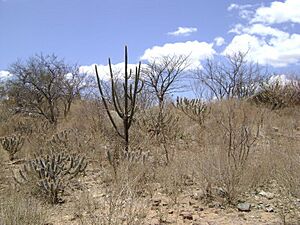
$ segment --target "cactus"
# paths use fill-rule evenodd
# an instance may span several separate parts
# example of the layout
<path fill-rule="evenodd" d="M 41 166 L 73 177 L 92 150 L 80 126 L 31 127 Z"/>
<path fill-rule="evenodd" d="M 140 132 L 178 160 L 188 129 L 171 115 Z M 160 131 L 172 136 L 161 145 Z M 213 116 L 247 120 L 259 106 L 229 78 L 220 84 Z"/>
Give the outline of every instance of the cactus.
<path fill-rule="evenodd" d="M 75 154 L 69 155 L 62 153 L 60 154 L 55 154 L 38 157 L 28 161 L 18 172 L 18 176 L 14 175 L 15 181 L 20 184 L 26 184 L 32 182 L 43 195 L 53 204 L 58 204 L 60 199 L 59 195 L 63 192 L 69 181 L 75 177 L 79 174 L 84 172 L 87 166 L 86 158 Z"/>
<path fill-rule="evenodd" d="M 23 137 L 19 135 L 11 135 L 13 136 L 9 136 L 0 138 L 0 142 L 2 146 L 2 148 L 8 152 L 9 154 L 9 158 L 11 161 L 14 160 L 14 157 L 17 152 L 20 151 L 23 146 L 25 140 L 24 137 Z"/>
<path fill-rule="evenodd" d="M 71 135 L 72 130 L 63 130 L 63 131 L 53 134 L 50 140 L 49 139 L 47 143 L 50 147 L 54 148 L 61 147 L 67 148 L 68 142 L 70 138 L 69 137 L 70 133 Z"/>
<path fill-rule="evenodd" d="M 123 121 L 123 132 L 121 132 L 112 116 L 106 99 L 102 88 L 97 68 L 95 64 L 95 68 L 98 86 L 102 100 L 109 118 L 113 126 L 117 133 L 125 142 L 125 151 L 128 151 L 129 141 L 129 130 L 131 126 L 136 108 L 136 100 L 137 96 L 142 90 L 144 82 L 140 80 L 141 61 L 138 66 L 135 70 L 135 74 L 133 79 L 133 83 L 130 83 L 131 78 L 132 80 L 133 71 L 130 69 L 128 74 L 128 65 L 127 46 L 125 46 L 125 70 L 123 88 L 123 96 L 120 96 L 117 91 L 116 84 L 115 76 L 112 70 L 111 60 L 109 58 L 109 63 L 111 82 L 111 89 L 113 106 L 118 115 Z"/>
<path fill-rule="evenodd" d="M 140 163 L 145 164 L 146 162 L 149 158 L 149 152 L 144 152 L 140 150 L 141 151 L 123 151 L 122 153 L 123 159 L 124 159 L 132 163 L 134 162 L 136 163 Z"/>
<path fill-rule="evenodd" d="M 83 144 L 85 146 L 91 141 L 91 137 L 88 136 L 77 129 L 75 128 L 69 128 L 71 129 L 66 129 L 62 131 L 56 133 L 51 136 L 51 138 L 46 141 L 46 147 L 47 147 L 52 151 L 57 152 L 57 151 L 61 152 L 63 150 L 74 150 L 74 148 L 79 150 L 83 148 Z"/>
<path fill-rule="evenodd" d="M 27 136 L 27 137 L 31 135 L 33 131 L 33 130 L 31 125 L 27 123 L 22 121 L 20 121 L 16 122 L 13 126 L 13 132 L 16 133 L 17 133 L 23 136 Z"/>
<path fill-rule="evenodd" d="M 209 109 L 207 105 L 202 101 L 199 99 L 192 99 L 190 100 L 186 98 L 181 98 L 177 97 L 177 99 L 175 107 L 182 111 L 184 113 L 192 120 L 198 122 L 201 126 L 204 122 L 205 116 L 209 113 Z"/>

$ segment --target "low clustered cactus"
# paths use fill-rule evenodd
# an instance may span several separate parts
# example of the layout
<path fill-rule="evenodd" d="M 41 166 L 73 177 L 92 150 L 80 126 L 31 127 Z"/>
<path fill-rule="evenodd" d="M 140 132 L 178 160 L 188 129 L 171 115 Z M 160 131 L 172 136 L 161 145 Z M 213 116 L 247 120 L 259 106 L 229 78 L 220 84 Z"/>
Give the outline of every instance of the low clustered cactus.
<path fill-rule="evenodd" d="M 36 187 L 38 191 L 44 195 L 52 204 L 57 204 L 61 199 L 59 195 L 62 193 L 69 184 L 69 181 L 85 171 L 87 164 L 85 157 L 80 156 L 75 154 L 66 154 L 62 153 L 60 154 L 54 154 L 40 157 L 36 157 L 25 164 L 19 171 L 18 177 L 15 175 L 14 177 L 17 183 L 22 184 L 27 184 L 30 182 Z"/>
<path fill-rule="evenodd" d="M 23 146 L 25 139 L 25 138 L 19 135 L 11 135 L 13 136 L 8 136 L 0 138 L 0 142 L 2 146 L 2 148 L 8 152 L 9 154 L 9 159 L 14 161 L 15 155 L 18 151 L 20 151 Z"/>

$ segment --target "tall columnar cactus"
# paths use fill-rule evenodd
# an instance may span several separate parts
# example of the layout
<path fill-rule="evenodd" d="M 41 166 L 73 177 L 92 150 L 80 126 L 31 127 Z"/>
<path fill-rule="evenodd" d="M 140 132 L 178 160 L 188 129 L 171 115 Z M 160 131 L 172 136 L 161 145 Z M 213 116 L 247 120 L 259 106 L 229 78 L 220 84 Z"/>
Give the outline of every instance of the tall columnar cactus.
<path fill-rule="evenodd" d="M 191 119 L 194 121 L 198 122 L 201 126 L 204 122 L 205 116 L 209 113 L 209 109 L 207 105 L 202 101 L 199 99 L 192 99 L 190 100 L 186 98 L 181 98 L 177 97 L 175 107 L 179 109 L 183 112 Z"/>
<path fill-rule="evenodd" d="M 110 58 L 109 59 L 109 64 L 111 83 L 111 96 L 114 109 L 123 122 L 123 133 L 118 126 L 117 128 L 116 122 L 113 117 L 111 113 L 106 99 L 103 91 L 96 64 L 95 69 L 96 73 L 98 86 L 102 100 L 109 118 L 114 128 L 119 136 L 124 140 L 125 144 L 125 151 L 128 151 L 129 141 L 129 130 L 131 126 L 136 108 L 136 102 L 137 96 L 142 90 L 144 82 L 140 79 L 141 61 L 135 69 L 135 73 L 133 78 L 133 71 L 130 69 L 128 73 L 128 63 L 127 46 L 125 46 L 125 66 L 123 88 L 123 96 L 117 92 L 116 78 L 113 73 L 112 66 Z"/>
<path fill-rule="evenodd" d="M 11 135 L 13 136 L 9 136 L 0 138 L 0 142 L 2 146 L 2 148 L 8 152 L 9 154 L 9 158 L 10 160 L 14 160 L 14 157 L 17 152 L 20 151 L 23 146 L 25 139 L 25 138 L 19 135 Z"/>
<path fill-rule="evenodd" d="M 33 183 L 34 186 L 53 204 L 57 204 L 60 198 L 59 196 L 64 190 L 67 185 L 69 185 L 68 182 L 79 174 L 84 172 L 87 166 L 86 158 L 78 155 L 67 155 L 63 153 L 59 154 L 48 155 L 43 157 L 36 157 L 25 164 L 23 168 L 19 170 L 18 176 L 15 175 L 14 178 L 17 183 L 22 184 Z"/>

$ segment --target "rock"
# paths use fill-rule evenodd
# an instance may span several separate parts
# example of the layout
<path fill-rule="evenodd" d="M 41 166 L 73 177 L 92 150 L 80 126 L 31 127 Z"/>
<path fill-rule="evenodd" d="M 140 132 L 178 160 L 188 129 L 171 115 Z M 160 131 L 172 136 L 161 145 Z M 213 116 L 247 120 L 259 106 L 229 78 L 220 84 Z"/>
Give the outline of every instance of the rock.
<path fill-rule="evenodd" d="M 199 190 L 200 191 L 195 192 L 191 197 L 195 200 L 200 200 L 204 195 L 203 191 Z"/>
<path fill-rule="evenodd" d="M 181 212 L 180 215 L 181 216 L 184 218 L 182 219 L 193 220 L 193 215 L 189 212 Z"/>
<path fill-rule="evenodd" d="M 274 212 L 274 208 L 270 206 L 269 206 L 265 208 L 265 212 Z"/>
<path fill-rule="evenodd" d="M 249 203 L 239 203 L 237 206 L 238 210 L 244 212 L 250 212 L 251 210 L 251 204 Z"/>
<path fill-rule="evenodd" d="M 169 209 L 168 214 L 173 214 L 174 212 L 174 210 L 170 210 Z"/>
<path fill-rule="evenodd" d="M 153 206 L 159 206 L 160 202 L 161 204 L 161 199 L 154 199 L 152 205 Z"/>
<path fill-rule="evenodd" d="M 190 199 L 189 204 L 191 206 L 192 206 L 196 204 L 198 202 L 192 201 Z"/>
<path fill-rule="evenodd" d="M 160 205 L 164 206 L 168 206 L 168 203 L 166 202 L 162 202 L 162 204 Z"/>
<path fill-rule="evenodd" d="M 204 208 L 200 207 L 196 205 L 193 206 L 193 207 L 195 211 L 199 212 L 204 211 Z"/>
<path fill-rule="evenodd" d="M 259 195 L 265 197 L 269 199 L 273 199 L 274 198 L 274 194 L 270 192 L 261 191 L 260 190 Z"/>

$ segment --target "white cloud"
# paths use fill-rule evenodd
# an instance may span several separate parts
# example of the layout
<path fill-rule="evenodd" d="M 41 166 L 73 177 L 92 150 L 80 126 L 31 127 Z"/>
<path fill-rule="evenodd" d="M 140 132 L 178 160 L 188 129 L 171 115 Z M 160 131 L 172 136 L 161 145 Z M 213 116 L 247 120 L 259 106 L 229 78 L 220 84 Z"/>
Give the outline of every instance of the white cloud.
<path fill-rule="evenodd" d="M 295 80 L 294 80 L 286 75 L 284 74 L 280 74 L 282 75 L 275 75 L 271 76 L 269 80 L 269 84 L 278 84 L 284 86 L 289 84 L 293 84 Z"/>
<path fill-rule="evenodd" d="M 7 71 L 0 71 L 0 81 L 4 81 L 10 78 L 11 76 L 11 74 Z"/>
<path fill-rule="evenodd" d="M 178 27 L 176 31 L 170 32 L 168 32 L 168 35 L 175 36 L 187 36 L 191 35 L 191 33 L 197 32 L 197 28 L 191 27 Z"/>
<path fill-rule="evenodd" d="M 146 49 L 142 57 L 141 56 L 141 60 L 152 60 L 159 57 L 171 55 L 189 55 L 189 58 L 191 63 L 191 67 L 194 67 L 201 66 L 201 60 L 212 57 L 216 53 L 214 49 L 213 48 L 213 43 L 209 43 L 196 41 L 189 41 L 185 42 L 168 43 L 162 46 L 154 46 L 151 48 Z"/>
<path fill-rule="evenodd" d="M 234 3 L 230 4 L 230 6 L 226 9 L 229 11 L 231 11 L 235 9 L 239 9 L 239 5 Z"/>
<path fill-rule="evenodd" d="M 271 26 L 272 24 L 287 23 L 300 23 L 300 0 L 286 0 L 282 2 L 276 1 L 271 3 L 269 7 L 261 6 L 256 7 L 256 11 L 254 6 L 247 6 L 246 9 L 252 11 L 245 24 L 237 24 L 228 32 L 236 34 L 223 53 L 224 54 L 229 54 L 238 51 L 248 51 L 248 58 L 263 65 L 267 64 L 276 67 L 284 67 L 292 64 L 296 64 L 300 63 L 300 34 L 291 32 L 289 33 L 283 30 L 283 28 L 277 25 L 276 28 Z M 233 4 L 228 7 L 228 11 L 237 10 L 241 11 L 245 9 L 245 6 L 241 6 L 236 4 Z M 239 16 L 243 18 L 243 17 L 239 12 Z"/>
<path fill-rule="evenodd" d="M 252 23 L 256 22 L 260 22 L 270 24 L 289 22 L 300 23 L 300 1 L 298 0 L 286 0 L 283 2 L 275 1 L 271 3 L 272 4 L 268 7 L 259 7 L 256 11 L 254 17 L 251 21 Z"/>
<path fill-rule="evenodd" d="M 251 9 L 255 6 L 249 4 L 243 5 L 241 5 L 233 3 L 226 9 L 229 11 L 237 10 L 240 17 L 244 19 L 249 19 L 254 13 L 255 12 Z"/>
<path fill-rule="evenodd" d="M 216 37 L 214 40 L 216 45 L 219 46 L 221 46 L 225 44 L 225 41 L 223 37 Z"/>
<path fill-rule="evenodd" d="M 95 64 L 91 64 L 93 65 L 85 66 L 80 66 L 79 68 L 79 72 L 81 73 L 85 73 L 90 76 L 94 77 L 96 76 L 95 69 L 95 65 L 97 65 L 97 69 L 100 79 L 105 80 L 109 80 L 110 78 L 110 74 L 109 65 Z M 124 72 L 124 62 L 116 64 L 114 64 L 112 66 L 113 74 L 120 78 L 121 76 Z M 130 70 L 131 68 L 134 74 L 135 70 L 135 69 L 138 64 L 128 64 L 128 69 Z"/>
<path fill-rule="evenodd" d="M 300 63 L 300 34 L 294 34 L 287 36 L 283 38 L 283 36 L 275 37 L 269 39 L 261 38 L 252 34 L 246 33 L 244 34 L 236 35 L 231 42 L 226 48 L 222 54 L 231 54 L 232 52 L 241 51 L 245 52 L 245 51 L 249 50 L 248 55 L 249 59 L 260 64 L 265 65 L 270 65 L 276 67 L 283 67 L 287 66 L 291 64 L 295 64 Z"/>
<path fill-rule="evenodd" d="M 276 28 L 272 28 L 272 27 L 261 24 L 255 24 L 248 26 L 244 26 L 241 24 L 236 24 L 235 27 L 230 30 L 229 33 L 233 33 L 240 34 L 245 33 L 250 34 L 254 34 L 262 37 L 271 36 L 282 39 L 285 39 L 289 37 L 289 33 L 282 31 Z"/>
<path fill-rule="evenodd" d="M 244 28 L 245 27 L 241 24 L 236 24 L 233 28 L 228 31 L 228 33 L 230 33 L 241 34 Z"/>

